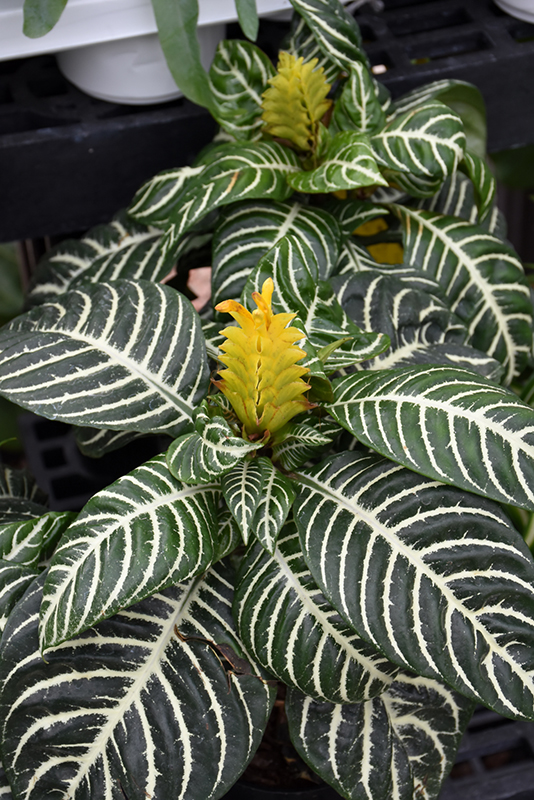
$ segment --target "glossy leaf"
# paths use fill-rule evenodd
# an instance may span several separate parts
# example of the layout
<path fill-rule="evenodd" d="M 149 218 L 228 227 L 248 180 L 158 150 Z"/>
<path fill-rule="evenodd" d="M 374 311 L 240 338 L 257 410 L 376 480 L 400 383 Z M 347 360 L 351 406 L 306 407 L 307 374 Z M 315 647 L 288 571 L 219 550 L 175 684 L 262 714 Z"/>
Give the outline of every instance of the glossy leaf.
<path fill-rule="evenodd" d="M 162 231 L 154 227 L 142 225 L 129 219 L 123 211 L 109 225 L 101 225 L 94 228 L 80 240 L 67 240 L 52 248 L 39 263 L 28 297 L 28 307 L 53 301 L 63 293 L 70 290 L 82 281 L 95 283 L 119 279 L 161 281 L 170 271 L 174 263 L 173 259 L 163 256 L 160 247 Z"/>
<path fill-rule="evenodd" d="M 163 225 L 168 221 L 170 213 L 181 202 L 182 192 L 203 172 L 204 164 L 192 167 L 187 166 L 166 170 L 157 174 L 140 187 L 136 193 L 127 213 L 134 219 L 147 225 L 153 223 Z"/>
<path fill-rule="evenodd" d="M 249 202 L 233 206 L 226 210 L 215 232 L 213 243 L 213 259 L 212 292 L 214 305 L 226 299 L 239 298 L 249 275 L 263 256 L 288 233 L 298 236 L 302 250 L 306 252 L 306 260 L 315 277 L 327 278 L 334 270 L 339 250 L 339 228 L 336 220 L 329 212 L 296 202 Z"/>
<path fill-rule="evenodd" d="M 0 559 L 37 568 L 41 560 L 42 551 L 47 550 L 58 541 L 61 535 L 76 518 L 76 512 L 51 512 L 30 520 L 0 524 Z"/>
<path fill-rule="evenodd" d="M 464 170 L 473 183 L 479 211 L 479 221 L 483 222 L 491 211 L 496 197 L 497 187 L 495 179 L 485 161 L 474 153 L 467 150 L 460 168 Z"/>
<path fill-rule="evenodd" d="M 245 545 L 254 531 L 253 523 L 263 492 L 265 473 L 255 459 L 245 459 L 237 463 L 230 472 L 225 474 L 222 478 L 221 483 L 223 495 L 227 505 L 238 525 Z"/>
<path fill-rule="evenodd" d="M 206 577 L 169 589 L 134 606 L 65 645 L 49 652 L 45 663 L 39 654 L 37 628 L 41 595 L 37 581 L 12 614 L 2 642 L 1 658 L 3 737 L 3 758 L 15 797 L 39 800 L 44 796 L 75 796 L 80 800 L 125 796 L 201 800 L 222 796 L 237 779 L 259 744 L 273 702 L 273 691 L 243 658 L 230 615 L 232 571 L 221 564 L 209 571 Z M 225 670 L 218 643 L 239 656 L 243 671 Z M 43 730 L 48 738 L 43 747 Z"/>
<path fill-rule="evenodd" d="M 267 88 L 269 79 L 276 73 L 270 60 L 260 49 L 249 42 L 238 40 L 227 40 L 219 43 L 209 73 L 212 93 L 217 102 L 216 116 L 218 121 L 227 132 L 237 139 L 248 140 L 256 140 L 261 137 L 262 121 L 262 94 Z"/>
<path fill-rule="evenodd" d="M 299 172 L 288 176 L 287 181 L 296 191 L 316 193 L 325 193 L 353 189 L 366 186 L 381 185 L 387 184 L 379 171 L 373 150 L 366 136 L 355 132 L 348 131 L 335 134 L 329 146 L 326 155 L 322 164 L 316 168 L 306 172 Z"/>
<path fill-rule="evenodd" d="M 6 624 L 13 609 L 32 583 L 40 574 L 40 570 L 34 567 L 8 560 L 0 559 L 0 638 L 2 634 Z M 0 782 L 0 798 L 4 800 L 4 796 L 1 791 L 1 780 Z"/>
<path fill-rule="evenodd" d="M 43 651 L 74 637 L 93 625 L 157 591 L 201 573 L 209 567 L 213 559 L 212 531 L 216 530 L 219 489 L 213 484 L 189 487 L 175 480 L 169 473 L 163 455 L 153 459 L 93 496 L 64 536 L 50 563 L 41 610 L 40 642 Z"/>
<path fill-rule="evenodd" d="M 334 381 L 335 402 L 328 409 L 338 422 L 367 444 L 384 455 L 430 477 L 506 503 L 534 510 L 534 411 L 510 391 L 466 370 L 429 365 L 390 370 L 367 371 Z"/>
<path fill-rule="evenodd" d="M 311 416 L 300 422 L 293 422 L 284 440 L 273 448 L 273 460 L 286 470 L 291 471 L 300 467 L 313 457 L 328 449 L 340 432 L 339 426 L 328 416 L 321 418 Z"/>
<path fill-rule="evenodd" d="M 371 74 L 363 63 L 355 61 L 351 66 L 350 74 L 337 101 L 334 110 L 333 121 L 339 131 L 353 128 L 362 133 L 373 134 L 384 127 L 386 118 L 375 90 L 375 85 Z"/>
<path fill-rule="evenodd" d="M 253 518 L 252 527 L 254 535 L 266 551 L 272 554 L 274 552 L 279 534 L 289 514 L 296 495 L 290 479 L 276 468 L 269 458 L 261 457 L 257 459 L 257 463 L 262 473 L 262 493 Z"/>
<path fill-rule="evenodd" d="M 34 478 L 25 470 L 19 470 L 0 464 L 0 524 L 29 520 L 40 516 L 48 511 L 47 504 L 47 496 L 38 486 Z"/>
<path fill-rule="evenodd" d="M 341 3 L 333 3 L 328 0 L 290 0 L 291 4 L 295 10 L 305 21 L 311 30 L 318 45 L 328 59 L 337 63 L 340 68 L 348 72 L 355 61 L 360 61 L 366 65 L 368 59 L 362 48 L 362 40 L 358 25 L 354 19 L 345 9 Z"/>
<path fill-rule="evenodd" d="M 178 435 L 191 424 L 191 416 L 196 403 L 206 394 L 209 375 L 206 354 L 198 317 L 188 300 L 171 288 L 147 282 L 116 281 L 108 284 L 84 285 L 61 296 L 56 302 L 38 307 L 18 318 L 0 331 L 0 393 L 26 408 L 46 417 L 80 425 L 146 432 L 160 432 Z"/>
<path fill-rule="evenodd" d="M 363 703 L 349 705 L 319 703 L 293 689 L 289 690 L 286 707 L 292 741 L 302 758 L 344 797 L 355 800 L 435 800 L 446 777 L 453 764 L 457 749 L 472 712 L 473 703 L 437 681 L 401 673 L 382 695 Z"/>
<path fill-rule="evenodd" d="M 315 58 L 319 60 L 315 69 L 323 69 L 325 80 L 331 84 L 336 80 L 340 72 L 340 68 L 339 64 L 330 59 L 328 54 L 323 51 L 314 36 L 312 31 L 303 18 L 293 13 L 290 32 L 285 45 L 286 51 L 298 58 L 303 58 L 304 62 L 308 62 Z"/>
<path fill-rule="evenodd" d="M 76 444 L 83 455 L 94 458 L 99 458 L 104 455 L 126 446 L 132 442 L 144 437 L 146 434 L 133 431 L 116 431 L 84 427 L 77 427 L 74 429 Z"/>
<path fill-rule="evenodd" d="M 506 381 L 510 382 L 513 376 L 521 372 L 531 347 L 532 307 L 521 264 L 515 253 L 509 246 L 479 227 L 455 218 L 394 205 L 393 210 L 401 220 L 404 230 L 405 262 L 417 268 L 438 282 L 445 293 L 451 309 L 468 327 L 470 343 L 502 363 L 506 369 Z"/>
<path fill-rule="evenodd" d="M 390 660 L 428 678 L 443 680 L 466 696 L 509 716 L 534 719 L 534 563 L 525 542 L 496 503 L 424 477 L 378 456 L 356 453 L 341 453 L 294 479 L 303 487 L 293 507 L 304 555 L 318 586 L 357 633 L 383 652 Z"/>
<path fill-rule="evenodd" d="M 275 142 L 261 142 L 257 143 L 230 143 L 219 148 L 216 159 L 205 166 L 204 170 L 184 187 L 169 217 L 170 221 L 162 244 L 164 252 L 173 252 L 184 233 L 214 209 L 244 199 L 260 199 L 267 198 L 281 201 L 287 199 L 292 191 L 286 180 L 291 173 L 298 171 L 298 159 L 293 151 Z"/>
<path fill-rule="evenodd" d="M 257 449 L 257 445 L 249 442 L 236 434 L 222 416 L 216 416 L 211 419 L 201 407 L 195 416 L 195 431 L 184 435 L 174 440 L 167 452 L 167 466 L 176 479 L 188 484 L 202 484 L 211 482 L 229 471 L 249 453 Z"/>
<path fill-rule="evenodd" d="M 248 548 L 244 557 L 236 585 L 234 612 L 240 636 L 247 649 L 262 666 L 288 686 L 292 686 L 320 701 L 354 703 L 380 694 L 399 670 L 368 644 L 359 638 L 324 597 L 311 575 L 302 555 L 295 526 L 290 523 L 281 533 L 276 551 L 271 557 L 258 543 Z"/>

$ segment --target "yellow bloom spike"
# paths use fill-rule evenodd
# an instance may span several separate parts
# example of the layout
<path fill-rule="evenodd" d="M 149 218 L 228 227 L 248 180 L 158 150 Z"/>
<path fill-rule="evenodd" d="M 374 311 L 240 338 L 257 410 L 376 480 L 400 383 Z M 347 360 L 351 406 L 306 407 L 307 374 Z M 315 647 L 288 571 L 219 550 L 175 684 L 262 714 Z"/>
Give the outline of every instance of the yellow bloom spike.
<path fill-rule="evenodd" d="M 304 63 L 303 57 L 298 58 L 286 52 L 280 52 L 277 74 L 269 80 L 270 88 L 263 93 L 263 110 L 264 132 L 274 137 L 289 140 L 299 151 L 306 152 L 314 149 L 318 123 L 331 105 L 331 101 L 326 99 L 331 87 L 325 80 L 323 68 L 315 69 L 318 62 L 316 58 Z"/>
<path fill-rule="evenodd" d="M 305 352 L 295 344 L 303 337 L 301 331 L 294 327 L 286 327 L 297 314 L 285 313 L 273 314 L 271 305 L 274 283 L 269 277 L 263 284 L 261 294 L 255 291 L 252 295 L 257 307 L 252 313 L 239 303 L 233 300 L 223 301 L 216 306 L 217 311 L 228 313 L 239 323 L 239 327 L 231 326 L 219 332 L 227 338 L 220 348 L 224 354 L 219 359 L 227 368 L 220 370 L 220 380 L 214 382 L 229 400 L 249 437 L 260 438 L 267 432 L 271 435 L 280 430 L 293 416 L 314 406 L 303 395 L 311 387 L 302 377 L 310 370 L 295 363 L 305 358 Z"/>

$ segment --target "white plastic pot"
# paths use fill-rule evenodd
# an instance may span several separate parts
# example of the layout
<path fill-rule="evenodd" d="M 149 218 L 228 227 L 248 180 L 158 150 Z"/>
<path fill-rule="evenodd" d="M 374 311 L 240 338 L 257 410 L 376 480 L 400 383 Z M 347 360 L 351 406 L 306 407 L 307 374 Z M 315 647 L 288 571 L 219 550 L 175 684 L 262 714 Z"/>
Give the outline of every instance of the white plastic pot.
<path fill-rule="evenodd" d="M 156 34 L 157 28 L 150 0 L 69 0 L 60 20 L 50 33 L 38 39 L 30 39 L 22 34 L 23 14 L 23 0 L 0 0 L 0 61 L 45 53 L 57 53 L 60 69 L 71 82 L 90 95 L 109 101 L 130 104 L 143 104 L 163 102 L 181 95 L 169 71 Z M 207 68 L 211 62 L 218 42 L 223 38 L 225 23 L 236 20 L 235 0 L 199 0 L 198 36 L 203 64 Z M 262 16 L 274 15 L 291 8 L 289 0 L 257 0 L 258 13 Z"/>
<path fill-rule="evenodd" d="M 503 10 L 511 15 L 529 22 L 534 23 L 534 0 L 495 0 L 496 4 Z"/>

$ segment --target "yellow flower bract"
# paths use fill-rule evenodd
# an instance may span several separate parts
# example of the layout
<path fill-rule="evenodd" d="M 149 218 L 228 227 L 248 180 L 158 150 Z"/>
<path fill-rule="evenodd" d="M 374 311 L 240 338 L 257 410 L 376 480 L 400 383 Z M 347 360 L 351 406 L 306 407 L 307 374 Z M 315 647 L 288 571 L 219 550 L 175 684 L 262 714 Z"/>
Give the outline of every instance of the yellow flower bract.
<path fill-rule="evenodd" d="M 240 327 L 230 326 L 219 332 L 227 338 L 220 348 L 223 352 L 219 359 L 227 368 L 220 370 L 220 380 L 214 382 L 230 402 L 248 437 L 255 439 L 280 430 L 293 416 L 313 406 L 303 395 L 311 387 L 301 377 L 310 371 L 296 363 L 305 357 L 305 352 L 295 343 L 303 338 L 302 331 L 288 325 L 297 314 L 287 313 L 273 314 L 271 304 L 274 287 L 272 279 L 268 278 L 263 284 L 261 294 L 255 291 L 251 296 L 258 307 L 251 312 L 235 300 L 226 300 L 216 306 L 217 311 L 229 313 L 238 323 Z"/>
<path fill-rule="evenodd" d="M 325 80 L 323 68 L 315 69 L 319 60 L 315 58 L 305 63 L 302 57 L 296 59 L 293 55 L 282 51 L 279 55 L 277 74 L 269 80 L 270 87 L 263 94 L 263 111 L 264 131 L 271 136 L 289 141 L 299 150 L 303 152 L 312 150 L 315 144 L 317 124 L 331 105 L 331 101 L 326 99 L 331 87 Z"/>

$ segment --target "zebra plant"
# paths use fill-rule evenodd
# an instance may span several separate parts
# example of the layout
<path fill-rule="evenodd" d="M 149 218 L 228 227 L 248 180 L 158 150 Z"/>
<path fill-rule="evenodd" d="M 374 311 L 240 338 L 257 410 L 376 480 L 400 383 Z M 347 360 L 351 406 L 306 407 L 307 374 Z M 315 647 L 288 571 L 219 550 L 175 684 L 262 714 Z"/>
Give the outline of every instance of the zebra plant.
<path fill-rule="evenodd" d="M 22 799 L 191 800 L 221 799 L 242 774 L 260 744 L 279 684 L 285 684 L 285 711 L 293 746 L 315 774 L 349 800 L 436 799 L 475 703 L 516 719 L 534 720 L 534 562 L 522 535 L 534 510 L 534 411 L 531 407 L 532 304 L 520 261 L 503 237 L 503 223 L 494 204 L 494 181 L 484 162 L 484 123 L 477 91 L 464 83 L 443 80 L 393 101 L 369 68 L 356 23 L 336 0 L 291 0 L 296 12 L 290 37 L 276 68 L 257 47 L 245 41 L 222 42 L 211 67 L 210 88 L 222 134 L 190 167 L 167 170 L 141 187 L 126 214 L 49 253 L 28 296 L 28 310 L 0 331 L 0 391 L 5 397 L 45 417 L 74 424 L 82 450 L 96 457 L 142 435 L 167 435 L 169 448 L 95 495 L 80 512 L 50 512 L 31 479 L 6 468 L 0 476 L 1 733 L 4 770 L 0 796 Z M 209 245 L 212 264 L 212 304 L 200 314 L 165 278 L 173 266 L 185 271 Z"/>

